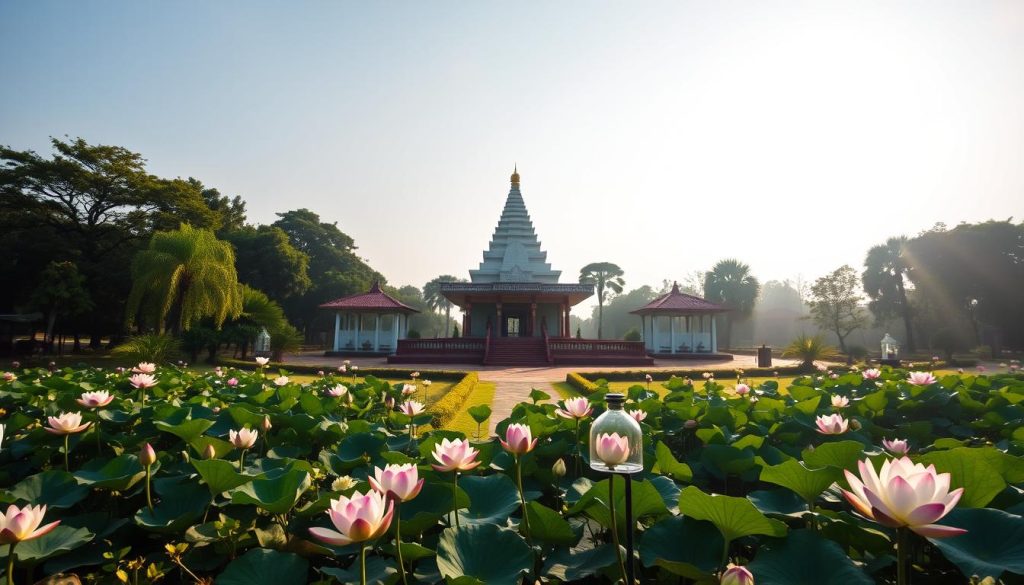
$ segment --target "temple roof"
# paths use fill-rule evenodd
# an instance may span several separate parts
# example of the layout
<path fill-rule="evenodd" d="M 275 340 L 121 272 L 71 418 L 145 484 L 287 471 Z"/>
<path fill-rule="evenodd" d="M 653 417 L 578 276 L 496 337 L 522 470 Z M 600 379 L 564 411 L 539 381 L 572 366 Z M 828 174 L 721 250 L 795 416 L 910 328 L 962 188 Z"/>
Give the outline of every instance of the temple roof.
<path fill-rule="evenodd" d="M 340 310 L 386 312 L 411 313 L 418 313 L 419 311 L 402 303 L 386 293 L 381 288 L 378 281 L 375 281 L 368 292 L 344 297 L 321 304 L 318 308 Z"/>
<path fill-rule="evenodd" d="M 439 290 L 444 296 L 460 307 L 464 307 L 471 302 L 493 302 L 497 300 L 533 302 L 567 302 L 572 307 L 595 293 L 592 284 L 568 283 L 504 282 L 482 283 L 452 283 L 440 283 Z"/>
<path fill-rule="evenodd" d="M 677 282 L 673 283 L 673 287 L 670 292 L 660 296 L 641 308 L 631 311 L 629 313 L 644 315 L 648 314 L 669 313 L 683 314 L 690 313 L 708 313 L 725 312 L 729 310 L 722 305 L 716 304 L 699 297 L 680 292 Z"/>
<path fill-rule="evenodd" d="M 516 169 L 511 178 L 511 186 L 500 218 L 487 250 L 483 254 L 483 260 L 477 270 L 470 270 L 471 283 L 524 282 L 554 284 L 558 282 L 560 271 L 554 270 L 546 260 L 546 252 L 542 250 L 519 188 L 519 175 Z"/>

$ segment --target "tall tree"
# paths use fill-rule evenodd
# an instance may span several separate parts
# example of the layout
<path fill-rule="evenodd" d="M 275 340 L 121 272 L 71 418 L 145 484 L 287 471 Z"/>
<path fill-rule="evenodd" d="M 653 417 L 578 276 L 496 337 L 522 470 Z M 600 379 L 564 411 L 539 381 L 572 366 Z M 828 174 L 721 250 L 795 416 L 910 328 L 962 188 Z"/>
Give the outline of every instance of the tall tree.
<path fill-rule="evenodd" d="M 867 312 L 861 307 L 862 298 L 858 293 L 858 280 L 855 269 L 845 264 L 831 273 L 816 280 L 811 287 L 810 311 L 814 322 L 823 329 L 830 331 L 836 335 L 842 352 L 847 353 L 845 341 L 849 334 L 868 325 L 869 319 Z"/>
<path fill-rule="evenodd" d="M 84 285 L 84 279 L 73 262 L 51 262 L 43 272 L 39 286 L 32 293 L 33 304 L 47 313 L 47 321 L 45 338 L 46 344 L 52 344 L 54 339 L 54 329 L 58 316 L 79 314 L 91 309 L 93 305 L 89 294 Z"/>
<path fill-rule="evenodd" d="M 621 293 L 625 283 L 623 278 L 624 272 L 618 265 L 608 262 L 599 262 L 589 264 L 581 268 L 579 280 L 580 284 L 591 284 L 595 285 L 598 301 L 598 339 L 603 339 L 603 327 L 604 307 L 606 296 L 609 291 L 616 294 Z"/>
<path fill-rule="evenodd" d="M 657 292 L 647 285 L 638 288 L 617 294 L 606 302 L 603 312 L 603 333 L 607 333 L 608 339 L 621 339 L 630 329 L 639 329 L 639 318 L 629 312 L 645 305 L 658 296 Z M 593 307 L 591 317 L 588 321 L 593 323 L 589 328 L 596 331 L 596 325 L 601 319 L 598 307 Z"/>
<path fill-rule="evenodd" d="M 861 277 L 864 291 L 870 299 L 868 307 L 875 316 L 876 321 L 885 321 L 897 315 L 903 320 L 905 328 L 905 346 L 908 351 L 915 351 L 914 331 L 911 308 L 906 289 L 907 279 L 911 268 L 906 261 L 905 250 L 908 239 L 904 236 L 888 238 L 885 244 L 875 246 L 869 249 L 864 262 L 865 269 Z"/>
<path fill-rule="evenodd" d="M 751 274 L 749 266 L 735 259 L 725 259 L 720 261 L 709 271 L 705 273 L 704 282 L 704 295 L 706 299 L 712 302 L 723 304 L 732 312 L 725 317 L 727 321 L 725 347 L 731 347 L 733 338 L 732 334 L 734 322 L 747 320 L 752 313 L 758 297 L 760 286 L 758 279 Z"/>
<path fill-rule="evenodd" d="M 211 317 L 217 328 L 228 318 L 240 316 L 242 309 L 242 290 L 237 278 L 234 254 L 230 244 L 216 239 L 213 231 L 193 228 L 186 223 L 176 231 L 155 233 L 146 250 L 140 251 L 133 260 L 132 269 L 133 282 L 127 305 L 129 325 L 139 317 L 149 317 L 161 332 L 166 326 L 176 333 L 188 329 L 194 323 L 206 317 Z"/>
<path fill-rule="evenodd" d="M 450 328 L 451 324 L 450 313 L 453 303 L 442 294 L 440 290 L 441 283 L 448 282 L 465 282 L 465 280 L 451 275 L 440 275 L 425 284 L 423 288 L 423 297 L 430 310 L 444 312 L 445 316 L 445 338 L 449 337 L 451 332 Z"/>
<path fill-rule="evenodd" d="M 292 246 L 286 233 L 278 227 L 263 225 L 258 227 L 244 226 L 235 230 L 223 232 L 222 237 L 234 246 L 239 281 L 263 292 L 278 302 L 304 293 L 313 285 L 308 273 L 309 256 Z"/>

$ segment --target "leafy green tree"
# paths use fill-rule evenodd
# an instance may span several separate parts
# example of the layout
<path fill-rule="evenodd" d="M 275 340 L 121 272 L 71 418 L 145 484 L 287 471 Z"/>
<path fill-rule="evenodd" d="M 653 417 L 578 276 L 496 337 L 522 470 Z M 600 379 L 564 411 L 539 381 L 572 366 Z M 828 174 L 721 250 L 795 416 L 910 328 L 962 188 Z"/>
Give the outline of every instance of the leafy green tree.
<path fill-rule="evenodd" d="M 897 316 L 903 320 L 905 328 L 905 346 L 908 351 L 915 351 L 914 329 L 912 321 L 912 312 L 906 289 L 907 279 L 910 269 L 905 256 L 905 250 L 908 240 L 905 236 L 888 238 L 885 244 L 875 246 L 869 249 L 864 263 L 865 269 L 861 276 L 864 291 L 870 299 L 868 307 L 875 316 L 877 321 L 885 321 Z"/>
<path fill-rule="evenodd" d="M 752 313 L 757 300 L 760 288 L 760 284 L 757 278 L 751 275 L 749 266 L 735 259 L 725 259 L 720 261 L 709 271 L 705 273 L 704 284 L 704 297 L 711 302 L 723 304 L 732 312 L 725 317 L 727 324 L 725 331 L 724 347 L 731 347 L 733 338 L 732 333 L 734 323 L 748 319 Z"/>
<path fill-rule="evenodd" d="M 51 262 L 43 272 L 40 283 L 32 293 L 33 304 L 45 312 L 47 316 L 47 326 L 45 336 L 46 344 L 52 344 L 54 339 L 54 329 L 58 316 L 80 314 L 91 309 L 93 305 L 88 291 L 84 285 L 84 279 L 73 262 Z"/>
<path fill-rule="evenodd" d="M 451 275 L 441 275 L 426 283 L 423 288 L 423 297 L 427 305 L 431 310 L 436 311 L 443 312 L 445 316 L 445 331 L 444 336 L 449 338 L 451 322 L 450 314 L 453 303 L 440 292 L 440 287 L 441 283 L 450 282 L 465 282 L 465 280 Z"/>
<path fill-rule="evenodd" d="M 234 246 L 239 281 L 264 292 L 271 298 L 280 301 L 305 293 L 313 285 L 308 273 L 309 257 L 291 245 L 288 235 L 281 228 L 265 225 L 259 227 L 247 226 L 223 233 L 223 238 Z"/>
<path fill-rule="evenodd" d="M 811 297 L 809 303 L 812 318 L 818 326 L 836 335 L 842 352 L 847 354 L 846 339 L 854 330 L 866 327 L 869 323 L 868 313 L 860 306 L 863 299 L 858 293 L 859 284 L 856 272 L 849 265 L 844 265 L 831 273 L 816 280 L 811 287 Z"/>
<path fill-rule="evenodd" d="M 238 282 L 233 251 L 229 243 L 218 240 L 212 231 L 194 228 L 183 223 L 177 231 L 155 233 L 147 249 L 140 251 L 132 262 L 133 286 L 127 302 L 129 325 L 139 316 L 150 317 L 160 332 L 166 326 L 176 333 L 188 329 L 196 322 L 206 317 L 212 318 L 215 327 L 219 327 L 227 318 L 238 316 L 242 310 L 242 289 Z"/>
<path fill-rule="evenodd" d="M 595 286 L 598 300 L 598 339 L 603 339 L 603 328 L 604 306 L 608 292 L 618 294 L 622 292 L 625 282 L 623 278 L 624 272 L 618 265 L 608 262 L 598 262 L 587 265 L 580 269 L 579 283 L 584 284 L 591 284 Z"/>

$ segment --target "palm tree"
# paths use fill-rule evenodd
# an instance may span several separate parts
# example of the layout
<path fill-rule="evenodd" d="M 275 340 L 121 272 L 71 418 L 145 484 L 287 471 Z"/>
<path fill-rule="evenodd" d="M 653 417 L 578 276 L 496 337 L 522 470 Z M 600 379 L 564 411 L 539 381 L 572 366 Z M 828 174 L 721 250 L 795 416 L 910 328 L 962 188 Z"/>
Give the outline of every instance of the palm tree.
<path fill-rule="evenodd" d="M 465 280 L 451 275 L 441 275 L 424 284 L 423 291 L 423 296 L 425 301 L 430 308 L 435 311 L 443 311 L 445 314 L 445 338 L 449 337 L 451 324 L 450 313 L 453 303 L 440 292 L 440 284 L 448 282 L 465 282 Z"/>
<path fill-rule="evenodd" d="M 146 249 L 139 251 L 134 258 L 132 268 L 133 285 L 127 301 L 127 312 L 129 325 L 141 315 L 151 318 L 161 332 L 167 327 L 176 334 L 185 330 L 204 317 L 211 317 L 216 327 L 220 327 L 227 318 L 235 318 L 242 313 L 242 289 L 238 282 L 233 249 L 229 243 L 218 240 L 212 231 L 193 228 L 187 224 L 182 224 L 179 230 L 155 233 Z"/>
<path fill-rule="evenodd" d="M 602 339 L 603 329 L 603 307 L 606 297 L 606 292 L 611 291 L 617 294 L 621 293 L 625 283 L 623 278 L 624 272 L 618 265 L 608 262 L 598 262 L 589 264 L 581 268 L 579 280 L 580 284 L 595 284 L 599 306 L 598 325 L 598 339 Z"/>
<path fill-rule="evenodd" d="M 704 280 L 704 295 L 707 300 L 725 305 L 732 313 L 727 318 L 725 347 L 731 347 L 733 322 L 745 320 L 751 315 L 759 293 L 760 285 L 756 277 L 751 275 L 749 266 L 735 259 L 725 259 L 718 262 L 710 271 L 706 272 Z"/>
<path fill-rule="evenodd" d="M 885 244 L 872 247 L 868 252 L 864 263 L 865 269 L 861 276 L 864 290 L 871 299 L 868 306 L 879 320 L 898 314 L 904 323 L 906 339 L 905 346 L 908 351 L 914 351 L 915 347 L 911 310 L 905 288 L 905 280 L 911 269 L 906 259 L 904 251 L 908 241 L 905 235 L 888 239 Z"/>

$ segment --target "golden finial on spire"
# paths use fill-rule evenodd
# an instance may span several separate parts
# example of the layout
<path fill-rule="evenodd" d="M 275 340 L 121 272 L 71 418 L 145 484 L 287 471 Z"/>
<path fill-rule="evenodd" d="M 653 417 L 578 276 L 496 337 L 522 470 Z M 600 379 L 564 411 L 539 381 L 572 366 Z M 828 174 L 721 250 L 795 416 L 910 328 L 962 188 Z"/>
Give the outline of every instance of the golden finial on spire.
<path fill-rule="evenodd" d="M 520 182 L 520 177 L 517 171 L 517 163 L 514 167 L 514 171 L 512 175 L 511 176 L 511 183 L 514 185 L 518 185 Z"/>

